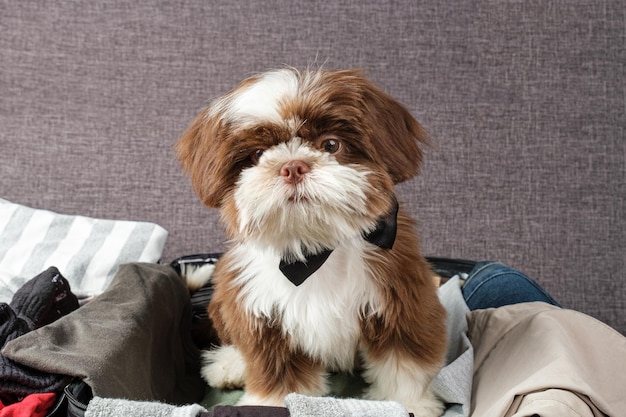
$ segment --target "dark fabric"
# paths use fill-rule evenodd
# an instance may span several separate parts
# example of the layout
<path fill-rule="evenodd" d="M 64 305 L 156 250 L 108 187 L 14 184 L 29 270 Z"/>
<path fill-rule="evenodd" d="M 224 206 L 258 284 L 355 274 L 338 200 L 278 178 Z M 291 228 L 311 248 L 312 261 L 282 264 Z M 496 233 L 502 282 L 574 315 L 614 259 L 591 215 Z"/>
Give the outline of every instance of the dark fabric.
<path fill-rule="evenodd" d="M 197 417 L 289 417 L 290 415 L 289 410 L 285 407 L 255 406 L 215 406 L 211 411 L 205 412 L 201 412 Z"/>
<path fill-rule="evenodd" d="M 332 249 L 326 249 L 321 252 L 306 257 L 306 261 L 301 261 L 287 262 L 283 260 L 280 261 L 279 268 L 283 275 L 296 286 L 300 285 L 311 275 L 323 265 L 333 251 Z"/>
<path fill-rule="evenodd" d="M 47 325 L 75 310 L 79 307 L 78 299 L 71 291 L 69 282 L 64 278 L 56 267 L 49 267 L 48 269 L 26 283 L 15 293 L 10 304 L 11 306 L 21 319 L 28 323 L 31 330 Z"/>
<path fill-rule="evenodd" d="M 7 405 L 19 402 L 25 396 L 36 393 L 47 392 L 56 392 L 61 391 L 63 387 L 69 380 L 66 376 L 48 373 L 33 369 L 11 360 L 3 354 L 0 357 L 0 400 L 3 404 Z M 26 323 L 18 318 L 8 305 L 4 304 L 0 306 L 0 332 L 6 341 L 10 341 L 30 331 Z"/>
<path fill-rule="evenodd" d="M 83 417 L 88 406 L 93 397 L 91 389 L 87 384 L 80 380 L 76 379 L 66 386 L 54 405 L 48 412 L 47 417 Z"/>
<path fill-rule="evenodd" d="M 15 313 L 9 305 L 3 302 L 0 306 L 0 340 L 2 347 L 8 341 L 20 336 L 28 331 L 32 330 L 25 321 L 18 318 Z"/>
<path fill-rule="evenodd" d="M 68 282 L 55 267 L 51 267 L 25 283 L 14 295 L 10 304 L 0 304 L 0 346 L 4 347 L 9 342 L 34 330 L 53 322 L 59 318 L 77 309 L 79 305 L 76 296 L 72 293 Z M 0 359 L 0 399 L 5 405 L 20 401 L 22 397 L 35 393 L 60 391 L 69 380 L 67 376 L 53 373 L 43 372 L 13 361 L 1 354 Z"/>
<path fill-rule="evenodd" d="M 49 325 L 36 330 L 8 343 L 3 350 L 4 355 L 25 365 L 48 372 L 70 375 L 83 379 L 92 389 L 94 395 L 111 398 L 124 398 L 132 400 L 154 400 L 177 404 L 195 402 L 202 398 L 205 386 L 199 375 L 199 354 L 190 337 L 191 309 L 189 295 L 180 278 L 171 267 L 153 264 L 127 264 L 120 267 L 109 288 L 102 294 L 79 309 Z"/>

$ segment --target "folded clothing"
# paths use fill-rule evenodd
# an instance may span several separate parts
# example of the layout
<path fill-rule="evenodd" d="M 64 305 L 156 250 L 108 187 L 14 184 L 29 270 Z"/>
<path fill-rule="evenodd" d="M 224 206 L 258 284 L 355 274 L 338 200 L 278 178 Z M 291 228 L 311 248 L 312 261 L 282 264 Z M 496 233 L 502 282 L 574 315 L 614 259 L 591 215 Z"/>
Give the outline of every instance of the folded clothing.
<path fill-rule="evenodd" d="M 411 416 L 402 405 L 392 401 L 375 401 L 351 399 L 342 399 L 323 397 L 312 397 L 296 394 L 289 394 L 285 401 L 287 407 L 249 406 L 216 406 L 209 412 L 197 403 L 183 406 L 174 406 L 169 404 L 94 397 L 89 404 L 85 413 L 85 417 L 144 416 L 159 417 L 284 417 L 406 417 Z"/>
<path fill-rule="evenodd" d="M 532 415 L 538 412 L 543 416 L 564 415 L 559 413 L 564 403 L 569 405 L 571 410 L 584 410 L 575 415 L 612 416 L 623 415 L 626 405 L 624 390 L 626 383 L 626 338 L 610 327 L 591 317 L 580 312 L 560 308 L 541 302 L 530 302 L 490 309 L 476 310 L 468 313 L 468 335 L 475 349 L 474 377 L 472 391 L 472 415 L 485 416 L 505 416 Z"/>
<path fill-rule="evenodd" d="M 178 407 L 173 405 L 156 402 L 130 401 L 129 400 L 94 397 L 90 402 L 85 413 L 85 417 L 106 417 L 129 416 L 171 417 L 195 417 L 208 410 L 197 404 L 192 404 Z"/>
<path fill-rule="evenodd" d="M 48 325 L 33 331 L 7 343 L 2 352 L 5 356 L 22 364 L 45 372 L 69 375 L 82 379 L 91 387 L 95 396 L 136 400 L 153 400 L 179 404 L 191 403 L 200 400 L 206 387 L 200 376 L 199 352 L 191 338 L 191 304 L 189 294 L 178 274 L 169 266 L 146 263 L 122 265 L 105 292 L 75 311 Z"/>
<path fill-rule="evenodd" d="M 0 402 L 0 417 L 43 417 L 47 415 L 48 411 L 52 406 L 56 398 L 56 393 L 42 393 L 40 394 L 31 394 L 27 396 L 21 401 L 19 403 L 11 404 L 6 406 Z"/>
<path fill-rule="evenodd" d="M 289 411 L 291 417 L 408 417 L 410 413 L 400 404 L 393 401 L 376 401 L 356 399 L 342 399 L 326 397 L 311 397 L 294 393 L 291 393 L 285 397 L 285 403 Z"/>
<path fill-rule="evenodd" d="M 0 303 L 0 345 L 4 346 L 8 342 L 48 324 L 77 309 L 79 305 L 76 296 L 71 292 L 69 283 L 55 267 L 51 267 L 30 280 L 15 293 L 10 304 Z M 5 404 L 11 404 L 17 402 L 24 396 L 35 393 L 60 391 L 69 380 L 67 376 L 39 371 L 15 362 L 0 354 L 0 400 Z"/>
<path fill-rule="evenodd" d="M 79 305 L 77 297 L 71 292 L 70 285 L 66 278 L 62 276 L 58 269 L 53 266 L 48 269 L 27 282 L 15 293 L 10 304 L 14 311 L 18 314 L 19 318 L 27 322 L 32 330 L 49 324 L 77 309 Z"/>

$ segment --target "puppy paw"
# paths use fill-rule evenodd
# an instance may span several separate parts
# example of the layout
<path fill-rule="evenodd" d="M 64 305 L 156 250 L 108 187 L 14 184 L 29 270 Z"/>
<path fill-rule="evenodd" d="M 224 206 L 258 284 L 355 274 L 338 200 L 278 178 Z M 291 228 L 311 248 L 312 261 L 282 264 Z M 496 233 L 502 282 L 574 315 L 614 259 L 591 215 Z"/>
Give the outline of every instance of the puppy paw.
<path fill-rule="evenodd" d="M 235 347 L 231 345 L 226 345 L 204 352 L 202 356 L 204 364 L 201 371 L 201 375 L 211 387 L 222 389 L 231 389 L 242 388 L 245 382 L 246 366 L 243 358 L 239 350 Z"/>
<path fill-rule="evenodd" d="M 444 411 L 444 406 L 442 402 L 436 398 L 434 394 L 430 390 L 426 390 L 423 395 L 418 401 L 406 404 L 403 404 L 409 413 L 411 413 L 416 417 L 438 417 L 442 415 Z"/>

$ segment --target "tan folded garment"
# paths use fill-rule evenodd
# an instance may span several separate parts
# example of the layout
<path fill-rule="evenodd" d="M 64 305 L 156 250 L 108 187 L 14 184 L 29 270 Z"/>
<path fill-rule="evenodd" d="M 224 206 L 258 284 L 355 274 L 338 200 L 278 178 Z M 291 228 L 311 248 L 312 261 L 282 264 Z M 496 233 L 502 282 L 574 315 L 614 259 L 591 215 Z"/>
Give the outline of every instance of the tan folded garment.
<path fill-rule="evenodd" d="M 494 309 L 478 310 L 468 313 L 469 336 L 475 351 L 474 374 L 472 398 L 472 416 L 482 417 L 501 416 L 526 416 L 536 413 L 542 417 L 570 415 L 576 415 L 573 410 L 578 409 L 580 416 L 622 416 L 626 409 L 626 338 L 608 326 L 582 313 L 571 310 L 560 309 L 544 303 L 523 303 Z M 571 410 L 566 414 L 562 414 L 565 409 Z"/>

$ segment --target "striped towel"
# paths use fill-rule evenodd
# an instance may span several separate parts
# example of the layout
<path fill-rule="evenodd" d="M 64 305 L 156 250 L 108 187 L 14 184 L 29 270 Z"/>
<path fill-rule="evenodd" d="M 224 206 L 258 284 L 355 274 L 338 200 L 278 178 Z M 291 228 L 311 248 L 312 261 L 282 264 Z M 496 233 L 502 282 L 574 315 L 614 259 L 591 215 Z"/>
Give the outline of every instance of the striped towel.
<path fill-rule="evenodd" d="M 167 231 L 155 223 L 98 219 L 80 216 L 58 214 L 50 211 L 35 209 L 16 204 L 0 198 L 0 302 L 9 302 L 14 294 L 25 282 L 51 266 L 55 266 L 70 283 L 73 293 L 80 297 L 99 294 L 105 289 L 121 264 L 131 262 L 157 262 L 160 258 L 167 235 Z"/>

